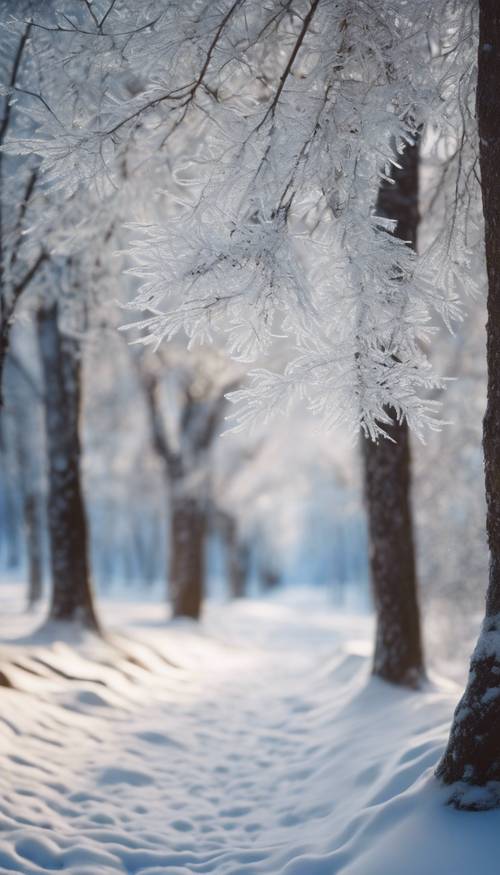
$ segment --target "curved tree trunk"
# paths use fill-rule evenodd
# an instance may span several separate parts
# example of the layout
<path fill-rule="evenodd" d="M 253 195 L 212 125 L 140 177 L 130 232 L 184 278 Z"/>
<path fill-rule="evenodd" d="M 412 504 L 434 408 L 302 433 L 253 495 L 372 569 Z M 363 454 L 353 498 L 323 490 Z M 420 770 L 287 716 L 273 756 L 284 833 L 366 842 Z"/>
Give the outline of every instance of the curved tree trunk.
<path fill-rule="evenodd" d="M 203 598 L 205 571 L 205 550 L 206 516 L 203 508 L 195 497 L 174 495 L 171 510 L 171 529 L 168 576 L 172 615 L 176 617 L 182 616 L 199 619 Z"/>
<path fill-rule="evenodd" d="M 425 675 L 417 589 L 417 579 L 410 492 L 411 486 L 411 462 L 408 423 L 398 423 L 392 411 L 388 411 L 392 420 L 391 426 L 385 428 L 391 440 L 381 439 L 377 444 L 366 438 L 362 439 L 364 478 L 370 545 L 370 568 L 377 623 L 373 673 L 389 682 L 410 686 L 418 686 Z M 381 182 L 376 210 L 376 215 L 397 220 L 395 235 L 416 247 L 418 223 L 418 203 L 419 183 L 418 178 L 419 148 L 409 145 L 399 160 L 400 168 L 392 168 L 393 183 Z"/>
<path fill-rule="evenodd" d="M 59 329 L 57 304 L 38 312 L 38 334 L 40 354 L 45 386 L 45 422 L 47 442 L 49 493 L 48 514 L 52 580 L 52 594 L 49 619 L 61 621 L 77 621 L 91 629 L 98 630 L 91 588 L 88 555 L 88 536 L 80 474 L 80 458 L 81 454 L 79 432 L 80 396 L 80 353 L 78 341 L 62 335 Z"/>
<path fill-rule="evenodd" d="M 490 554 L 489 583 L 486 600 L 486 614 L 481 634 L 472 659 L 467 688 L 456 710 L 447 748 L 436 773 L 445 783 L 462 782 L 452 796 L 452 803 L 470 810 L 500 805 L 500 262 L 500 6 L 496 0 L 479 0 L 480 24 L 478 62 L 477 110 L 488 288 L 487 356 L 488 376 L 487 406 L 483 424 L 483 436 L 487 513 L 487 531 Z M 467 793 L 467 785 L 488 785 L 482 793 Z"/>

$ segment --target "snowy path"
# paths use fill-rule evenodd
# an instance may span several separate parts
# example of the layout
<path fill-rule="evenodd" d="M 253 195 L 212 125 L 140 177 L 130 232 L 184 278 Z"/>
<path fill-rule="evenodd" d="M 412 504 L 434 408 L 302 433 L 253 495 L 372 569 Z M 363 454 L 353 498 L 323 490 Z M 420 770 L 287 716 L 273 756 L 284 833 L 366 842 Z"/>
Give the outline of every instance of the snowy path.
<path fill-rule="evenodd" d="M 104 646 L 96 659 L 88 660 L 88 640 L 73 648 L 66 644 L 15 649 L 21 669 L 11 669 L 11 675 L 26 692 L 4 690 L 0 735 L 2 758 L 0 814 L 0 873 L 40 873 L 59 869 L 77 875 L 104 875 L 108 873 L 258 875 L 403 875 L 457 875 L 464 860 L 464 825 L 469 817 L 444 807 L 430 776 L 444 740 L 454 696 L 431 688 L 424 694 L 403 693 L 368 679 L 367 645 L 371 628 L 367 619 L 340 617 L 322 608 L 305 613 L 301 604 L 249 603 L 213 610 L 200 634 L 189 624 L 165 627 L 156 608 L 144 609 L 141 624 L 128 632 L 148 646 L 126 644 L 127 660 Z M 441 831 L 421 864 L 411 851 L 425 854 L 419 838 L 426 820 Z M 440 843 L 454 843 L 449 869 L 440 858 Z M 498 813 L 482 816 L 498 833 Z M 127 616 L 115 606 L 110 613 L 126 623 Z M 79 677 L 77 681 L 54 675 L 54 670 Z M 489 831 L 481 839 L 488 852 Z M 482 875 L 499 870 L 474 868 Z"/>

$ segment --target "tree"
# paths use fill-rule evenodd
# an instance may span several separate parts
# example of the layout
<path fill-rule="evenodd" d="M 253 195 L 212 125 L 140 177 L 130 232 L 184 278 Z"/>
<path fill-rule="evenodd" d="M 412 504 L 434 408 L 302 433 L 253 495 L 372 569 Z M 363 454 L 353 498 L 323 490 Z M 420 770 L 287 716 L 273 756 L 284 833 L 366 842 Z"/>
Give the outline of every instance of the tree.
<path fill-rule="evenodd" d="M 499 805 L 500 758 L 499 753 L 500 709 L 500 463 L 500 269 L 500 247 L 498 235 L 500 220 L 500 188 L 498 177 L 500 154 L 500 97 L 498 89 L 500 78 L 500 9 L 494 0 L 480 0 L 477 94 L 476 102 L 488 286 L 487 358 L 488 376 L 487 406 L 483 424 L 483 436 L 487 513 L 486 523 L 490 555 L 489 578 L 486 600 L 486 612 L 480 637 L 472 657 L 468 682 L 465 692 L 456 709 L 447 747 L 436 773 L 446 784 L 458 783 L 450 798 L 458 808 L 481 809 Z"/>
<path fill-rule="evenodd" d="M 81 396 L 80 375 L 80 352 L 78 340 L 62 333 L 59 320 L 60 316 L 58 302 L 50 302 L 39 309 L 37 319 L 40 356 L 44 381 L 45 419 L 48 459 L 48 512 L 52 581 L 52 590 L 49 620 L 77 622 L 94 631 L 98 631 L 99 627 L 94 608 L 91 586 L 88 552 L 88 535 L 80 471 L 81 453 L 79 426 Z"/>
<path fill-rule="evenodd" d="M 215 355 L 182 355 L 176 360 L 175 350 L 170 350 L 170 358 L 167 351 L 167 377 L 175 384 L 170 386 L 171 404 L 177 407 L 174 428 L 165 414 L 161 395 L 165 382 L 158 368 L 159 362 L 146 361 L 144 356 L 137 360 L 137 372 L 143 388 L 149 417 L 152 439 L 157 453 L 163 463 L 170 506 L 170 527 L 168 565 L 168 586 L 173 616 L 186 616 L 197 620 L 200 616 L 205 588 L 205 546 L 208 524 L 208 464 L 211 447 L 220 425 L 225 402 L 225 394 L 231 384 L 220 373 L 220 361 Z"/>
<path fill-rule="evenodd" d="M 104 187 L 119 180 L 123 159 L 131 144 L 146 155 L 150 168 L 157 167 L 165 148 L 172 166 L 169 184 L 174 204 L 164 225 L 145 228 L 135 250 L 143 287 L 130 306 L 149 315 L 139 323 L 156 342 L 184 330 L 190 338 L 206 339 L 223 326 L 228 352 L 248 362 L 269 345 L 278 329 L 290 338 L 289 363 L 284 373 L 254 372 L 253 383 L 238 396 L 247 404 L 241 421 L 256 420 L 302 395 L 329 426 L 342 421 L 354 434 L 360 426 L 373 438 L 382 432 L 388 404 L 420 432 L 434 421 L 436 409 L 421 393 L 435 380 L 419 341 L 428 337 L 428 313 L 436 308 L 446 316 L 456 303 L 414 270 L 411 254 L 373 220 L 371 209 L 381 176 L 394 160 L 393 144 L 412 137 L 427 118 L 440 94 L 424 62 L 429 52 L 420 19 L 435 22 L 426 2 L 415 21 L 405 0 L 388 9 L 386 2 L 303 0 L 294 5 L 280 0 L 221 0 L 216 5 L 192 2 L 101 4 L 103 15 L 87 13 L 84 23 L 69 0 L 63 16 L 50 8 L 34 25 L 85 58 L 87 75 L 78 126 L 72 118 L 57 125 L 48 112 L 38 140 L 20 144 L 41 154 L 44 177 L 72 192 L 82 177 Z M 116 71 L 125 60 L 138 85 L 132 97 Z M 161 312 L 166 295 L 174 296 L 171 312 Z M 288 121 L 293 115 L 302 121 L 292 131 Z M 406 319 L 400 320 L 400 301 L 405 298 Z M 107 66 L 105 95 L 99 86 Z M 387 71 L 400 70 L 396 80 Z"/>
<path fill-rule="evenodd" d="M 417 687 L 424 675 L 424 666 L 417 589 L 417 579 L 410 491 L 411 466 L 410 461 L 410 436 L 407 422 L 400 420 L 391 408 L 386 413 L 391 422 L 384 427 L 389 439 L 374 441 L 364 438 L 362 444 L 364 479 L 370 538 L 370 567 L 376 610 L 377 627 L 373 668 L 373 673 L 387 681 Z M 396 221 L 395 235 L 415 249 L 417 237 L 419 177 L 418 179 L 419 148 L 416 144 L 407 146 L 399 161 L 400 167 L 391 169 L 391 178 L 381 183 L 375 215 Z"/>
<path fill-rule="evenodd" d="M 0 0 L 2 19 L 1 41 L 0 196 L 0 403 L 3 370 L 15 316 L 28 291 L 36 318 L 44 386 L 45 421 L 47 440 L 49 492 L 48 515 L 53 585 L 49 619 L 78 621 L 97 632 L 98 628 L 91 592 L 88 535 L 80 468 L 81 349 L 74 332 L 81 336 L 86 328 L 82 313 L 91 302 L 97 310 L 99 284 L 106 285 L 108 278 L 102 264 L 109 252 L 114 224 L 120 212 L 120 197 L 111 197 L 99 212 L 99 221 L 95 221 L 95 199 L 84 191 L 61 198 L 58 185 L 47 183 L 39 172 L 39 162 L 31 151 L 18 146 L 23 137 L 33 137 L 40 128 L 40 115 L 49 109 L 49 100 L 59 107 L 51 118 L 71 124 L 84 109 L 85 83 L 85 57 L 81 53 L 74 65 L 69 62 L 67 79 L 61 75 L 61 64 L 68 64 L 67 43 L 53 39 L 50 31 L 33 23 L 38 6 L 29 0 L 22 0 L 13 11 L 10 3 Z M 35 558 L 33 503 L 28 495 L 24 503 L 27 526 Z M 75 6 L 76 21 L 82 12 Z M 74 283 L 75 270 L 80 274 Z"/>

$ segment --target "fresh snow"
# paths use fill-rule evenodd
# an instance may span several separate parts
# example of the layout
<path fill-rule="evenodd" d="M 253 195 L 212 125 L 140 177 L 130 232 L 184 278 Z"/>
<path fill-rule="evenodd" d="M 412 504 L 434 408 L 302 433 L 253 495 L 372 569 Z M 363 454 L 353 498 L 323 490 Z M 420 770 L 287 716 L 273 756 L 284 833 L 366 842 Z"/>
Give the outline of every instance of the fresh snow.
<path fill-rule="evenodd" d="M 0 652 L 2 670 L 18 689 L 0 688 L 3 705 L 0 720 L 0 873 L 32 874 L 58 870 L 76 875 L 217 873 L 231 875 L 497 875 L 500 812 L 463 813 L 446 806 L 446 791 L 433 780 L 433 770 L 442 750 L 459 690 L 454 684 L 432 681 L 423 692 L 402 691 L 370 678 L 371 617 L 341 614 L 315 591 L 299 591 L 263 601 L 240 601 L 227 605 L 209 604 L 201 627 L 189 622 L 168 623 L 161 604 L 100 600 L 101 615 L 111 635 L 105 643 L 66 627 L 57 643 L 50 643 L 51 628 L 35 634 L 41 618 L 19 612 L 20 587 L 0 586 L 3 643 Z"/>

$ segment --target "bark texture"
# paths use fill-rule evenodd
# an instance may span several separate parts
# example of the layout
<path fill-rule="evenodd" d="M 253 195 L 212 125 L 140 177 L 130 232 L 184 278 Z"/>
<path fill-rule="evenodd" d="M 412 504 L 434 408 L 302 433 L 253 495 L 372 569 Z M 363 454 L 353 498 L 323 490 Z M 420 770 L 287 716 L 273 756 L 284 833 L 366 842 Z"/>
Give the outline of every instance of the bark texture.
<path fill-rule="evenodd" d="M 384 439 L 377 444 L 363 440 L 365 492 L 368 515 L 370 550 L 370 567 L 376 614 L 376 634 L 373 673 L 389 682 L 410 686 L 418 686 L 424 674 L 413 533 L 410 499 L 410 455 L 408 427 L 394 422 L 387 430 L 394 443 Z"/>
<path fill-rule="evenodd" d="M 206 513 L 195 497 L 183 496 L 172 499 L 169 568 L 169 579 L 170 597 L 173 616 L 185 616 L 196 620 L 200 616 L 204 591 L 205 565 Z"/>
<path fill-rule="evenodd" d="M 486 613 L 482 631 L 472 659 L 467 687 L 455 713 L 447 748 L 436 773 L 446 783 L 462 782 L 450 800 L 459 807 L 475 809 L 500 805 L 500 674 L 500 86 L 500 6 L 496 0 L 479 0 L 480 26 L 478 55 L 477 110 L 488 288 L 487 355 L 488 378 L 487 405 L 483 425 L 483 441 L 487 513 L 487 531 L 490 554 L 489 579 L 486 601 Z M 468 785 L 487 786 L 483 794 L 467 793 Z"/>
<path fill-rule="evenodd" d="M 88 555 L 88 535 L 80 473 L 81 453 L 79 431 L 80 397 L 80 361 L 78 341 L 62 335 L 59 328 L 57 304 L 38 312 L 38 334 L 40 355 L 45 386 L 45 422 L 48 458 L 48 474 L 49 488 L 48 517 L 51 560 L 52 592 L 49 619 L 61 621 L 77 621 L 89 628 L 97 630 L 98 626 L 93 603 Z"/>
<path fill-rule="evenodd" d="M 417 580 L 411 504 L 411 463 L 409 434 L 406 422 L 398 423 L 392 411 L 387 411 L 393 421 L 385 429 L 392 440 L 381 439 L 377 444 L 364 437 L 362 441 L 365 491 L 370 543 L 370 569 L 377 621 L 373 673 L 389 682 L 410 686 L 418 686 L 424 675 L 424 666 L 417 587 Z M 407 147 L 400 159 L 401 168 L 392 171 L 393 183 L 381 182 L 376 211 L 377 215 L 397 220 L 395 235 L 416 247 L 419 217 L 418 146 Z"/>

